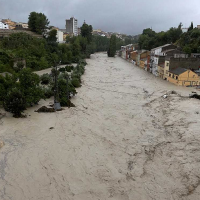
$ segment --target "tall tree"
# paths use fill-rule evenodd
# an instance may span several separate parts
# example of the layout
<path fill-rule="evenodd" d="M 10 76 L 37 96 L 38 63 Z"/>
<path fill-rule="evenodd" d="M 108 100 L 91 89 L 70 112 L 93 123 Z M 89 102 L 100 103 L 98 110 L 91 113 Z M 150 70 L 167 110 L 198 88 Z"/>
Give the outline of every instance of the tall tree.
<path fill-rule="evenodd" d="M 29 16 L 28 22 L 29 28 L 30 30 L 39 34 L 41 34 L 45 35 L 46 31 L 47 28 L 48 30 L 49 21 L 46 16 L 42 13 L 31 12 Z"/>
<path fill-rule="evenodd" d="M 81 36 L 87 38 L 89 44 L 90 43 L 92 42 L 92 34 L 93 30 L 92 26 L 87 24 L 86 25 L 85 21 L 81 28 Z"/>
<path fill-rule="evenodd" d="M 193 30 L 193 22 L 191 22 L 191 24 L 188 30 L 189 31 Z"/>
<path fill-rule="evenodd" d="M 107 53 L 108 57 L 114 57 L 116 53 L 116 35 L 112 35 L 111 37 L 109 46 L 108 51 Z"/>

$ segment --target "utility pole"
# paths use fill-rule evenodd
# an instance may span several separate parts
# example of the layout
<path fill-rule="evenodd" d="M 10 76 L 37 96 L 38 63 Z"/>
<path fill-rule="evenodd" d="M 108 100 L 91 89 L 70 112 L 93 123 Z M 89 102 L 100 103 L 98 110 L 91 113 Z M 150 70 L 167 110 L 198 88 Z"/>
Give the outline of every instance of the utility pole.
<path fill-rule="evenodd" d="M 67 101 L 69 101 L 69 92 L 68 88 L 69 84 L 69 77 L 67 73 L 66 79 L 66 83 L 67 87 L 66 91 L 67 97 Z"/>
<path fill-rule="evenodd" d="M 57 69 L 57 65 L 55 61 L 54 63 L 55 74 L 54 81 L 54 107 L 55 111 L 60 110 L 61 109 L 60 102 L 58 100 L 58 90 L 57 75 L 57 71 L 58 73 Z"/>

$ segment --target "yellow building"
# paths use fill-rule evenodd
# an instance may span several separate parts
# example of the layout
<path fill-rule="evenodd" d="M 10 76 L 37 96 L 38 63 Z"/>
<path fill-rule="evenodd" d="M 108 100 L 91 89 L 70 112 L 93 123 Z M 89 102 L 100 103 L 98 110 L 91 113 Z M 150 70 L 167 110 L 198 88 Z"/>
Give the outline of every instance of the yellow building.
<path fill-rule="evenodd" d="M 168 81 L 174 84 L 181 86 L 195 86 L 200 85 L 200 79 L 198 75 L 199 74 L 197 74 L 190 70 L 183 68 L 177 68 L 169 71 Z"/>
<path fill-rule="evenodd" d="M 169 61 L 166 60 L 164 63 L 158 65 L 158 71 L 159 77 L 165 80 L 167 80 L 167 79 L 169 75 Z"/>
<path fill-rule="evenodd" d="M 163 79 L 164 79 L 164 72 L 165 64 L 159 64 L 158 67 L 158 76 Z"/>
<path fill-rule="evenodd" d="M 145 67 L 145 61 L 144 60 L 140 60 L 140 66 L 143 70 Z"/>

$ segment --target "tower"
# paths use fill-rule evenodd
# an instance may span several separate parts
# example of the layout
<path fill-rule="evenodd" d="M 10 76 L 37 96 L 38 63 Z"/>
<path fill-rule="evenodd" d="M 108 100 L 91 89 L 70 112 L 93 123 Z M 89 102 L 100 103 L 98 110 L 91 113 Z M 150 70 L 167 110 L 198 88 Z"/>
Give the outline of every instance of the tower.
<path fill-rule="evenodd" d="M 70 34 L 74 34 L 72 35 L 76 36 L 78 35 L 78 20 L 73 17 L 72 17 L 68 20 L 66 20 L 66 32 Z"/>

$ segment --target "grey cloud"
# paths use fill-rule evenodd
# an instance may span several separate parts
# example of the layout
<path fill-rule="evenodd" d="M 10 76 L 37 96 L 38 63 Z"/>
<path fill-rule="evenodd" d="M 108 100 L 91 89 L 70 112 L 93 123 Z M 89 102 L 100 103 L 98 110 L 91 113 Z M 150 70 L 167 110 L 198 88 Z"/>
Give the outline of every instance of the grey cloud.
<path fill-rule="evenodd" d="M 85 19 L 88 24 L 92 24 L 94 29 L 101 29 L 105 31 L 111 31 L 135 35 L 142 32 L 143 29 L 152 27 L 156 31 L 166 30 L 172 27 L 177 27 L 180 22 L 187 26 L 189 26 L 192 20 L 195 26 L 200 23 L 200 9 L 199 11 L 200 4 L 200 0 L 193 0 L 189 2 L 184 0 L 133 0 L 0 0 L 0 18 L 10 18 L 15 21 L 20 21 L 27 22 L 29 13 L 33 11 L 45 13 L 53 26 L 57 26 L 60 28 L 65 28 L 65 19 L 69 18 L 73 16 L 79 20 L 79 25 L 80 27 Z"/>

